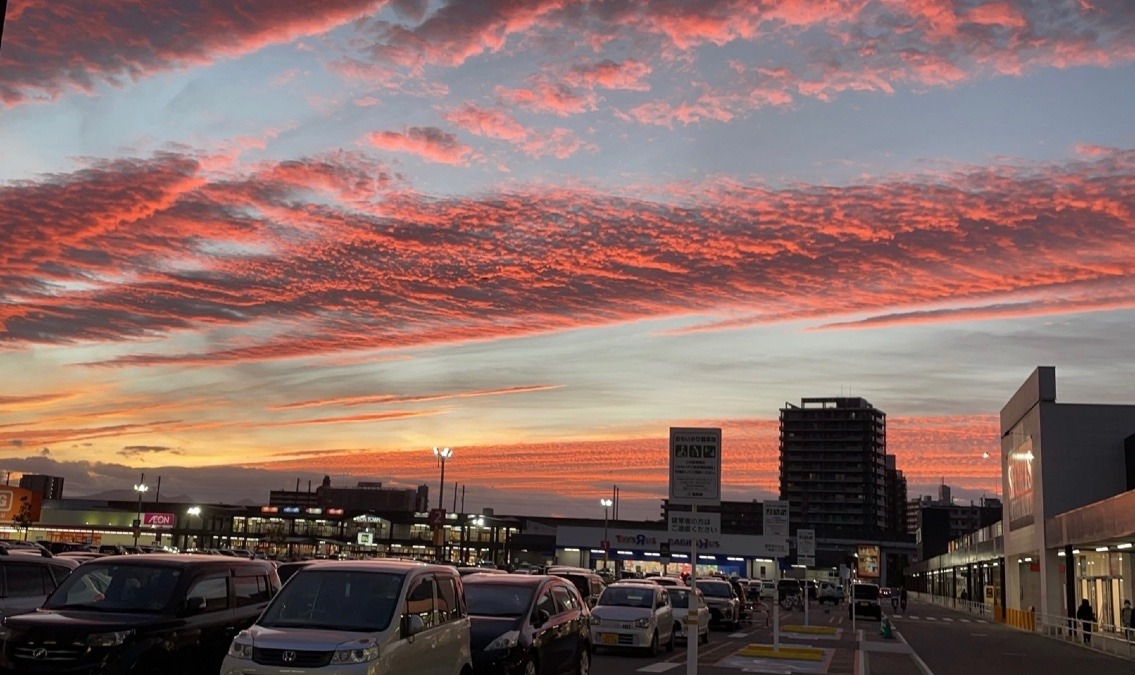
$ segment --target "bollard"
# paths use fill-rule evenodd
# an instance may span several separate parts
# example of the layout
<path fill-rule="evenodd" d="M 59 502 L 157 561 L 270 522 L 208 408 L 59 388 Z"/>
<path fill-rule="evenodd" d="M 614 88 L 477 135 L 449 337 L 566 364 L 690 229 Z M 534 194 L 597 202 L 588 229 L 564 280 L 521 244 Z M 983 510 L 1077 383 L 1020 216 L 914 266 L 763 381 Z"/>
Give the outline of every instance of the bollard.
<path fill-rule="evenodd" d="M 879 635 L 886 639 L 892 639 L 894 638 L 890 621 L 888 617 L 883 617 L 880 627 Z"/>

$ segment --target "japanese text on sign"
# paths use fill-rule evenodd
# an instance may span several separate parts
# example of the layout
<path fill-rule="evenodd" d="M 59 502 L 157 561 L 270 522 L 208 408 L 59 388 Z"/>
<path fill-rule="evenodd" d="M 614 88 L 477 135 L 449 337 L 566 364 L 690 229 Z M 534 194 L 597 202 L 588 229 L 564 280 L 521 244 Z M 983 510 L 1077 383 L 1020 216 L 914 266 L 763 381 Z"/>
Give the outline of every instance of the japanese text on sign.
<path fill-rule="evenodd" d="M 670 428 L 670 489 L 669 502 L 676 504 L 701 505 L 720 505 L 721 463 L 721 430 L 717 428 Z"/>

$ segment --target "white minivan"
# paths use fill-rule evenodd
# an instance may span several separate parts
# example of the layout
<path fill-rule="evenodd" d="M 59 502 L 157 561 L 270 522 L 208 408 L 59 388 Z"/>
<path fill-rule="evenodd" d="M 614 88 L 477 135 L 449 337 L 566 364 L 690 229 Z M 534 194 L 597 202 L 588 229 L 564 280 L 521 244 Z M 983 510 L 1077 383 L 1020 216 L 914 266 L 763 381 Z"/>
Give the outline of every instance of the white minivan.
<path fill-rule="evenodd" d="M 296 573 L 250 628 L 237 634 L 222 665 L 221 675 L 251 675 L 295 673 L 434 675 L 471 675 L 470 626 L 459 572 L 453 567 L 395 560 L 314 562 Z"/>

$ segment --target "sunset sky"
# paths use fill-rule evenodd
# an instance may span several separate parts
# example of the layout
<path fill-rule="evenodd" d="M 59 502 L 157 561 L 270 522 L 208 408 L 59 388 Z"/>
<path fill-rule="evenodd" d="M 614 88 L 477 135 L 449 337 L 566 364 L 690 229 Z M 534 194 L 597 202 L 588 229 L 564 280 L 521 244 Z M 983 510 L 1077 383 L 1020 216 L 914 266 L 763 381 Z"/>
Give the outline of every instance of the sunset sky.
<path fill-rule="evenodd" d="M 267 492 L 330 475 L 336 484 L 428 485 L 437 501 L 436 444 L 454 448 L 445 479 L 466 485 L 466 510 L 603 517 L 597 499 L 621 485 L 623 518 L 657 517 L 666 482 L 669 426 L 722 426 L 725 498 L 762 500 L 777 493 L 777 409 L 802 397 L 860 395 L 888 413 L 888 442 L 916 497 L 944 480 L 966 499 L 999 493 L 996 413 L 1036 365 L 1057 366 L 1060 401 L 1135 403 L 1135 4 L 1127 0 L 434 0 L 8 0 L 0 60 L 0 471 L 62 474 L 69 497 L 130 488 L 142 472 L 166 494 L 211 501 L 267 500 Z"/>

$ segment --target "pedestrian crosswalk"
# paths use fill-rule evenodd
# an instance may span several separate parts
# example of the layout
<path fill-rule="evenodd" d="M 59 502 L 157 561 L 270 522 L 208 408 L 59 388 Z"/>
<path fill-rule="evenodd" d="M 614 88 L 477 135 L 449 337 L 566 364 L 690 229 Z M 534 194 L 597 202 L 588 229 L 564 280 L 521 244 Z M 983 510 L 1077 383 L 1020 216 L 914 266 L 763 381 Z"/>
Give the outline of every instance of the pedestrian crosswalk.
<path fill-rule="evenodd" d="M 945 617 L 922 616 L 914 615 L 896 615 L 892 619 L 905 619 L 931 621 L 940 621 L 946 623 L 956 622 L 960 623 L 973 623 L 986 624 L 990 621 L 983 619 L 977 619 Z"/>

